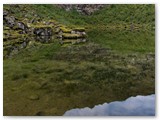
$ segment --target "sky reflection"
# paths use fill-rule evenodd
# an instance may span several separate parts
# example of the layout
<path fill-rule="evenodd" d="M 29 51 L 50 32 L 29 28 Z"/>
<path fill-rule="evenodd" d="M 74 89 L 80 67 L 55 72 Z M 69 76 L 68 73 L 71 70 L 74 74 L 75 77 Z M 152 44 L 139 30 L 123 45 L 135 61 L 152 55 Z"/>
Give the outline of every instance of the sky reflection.
<path fill-rule="evenodd" d="M 101 105 L 97 105 L 93 108 L 88 108 L 88 107 L 80 109 L 73 109 L 65 112 L 64 116 L 154 116 L 155 114 L 155 94 L 151 94 L 153 95 L 143 96 L 130 97 L 124 101 L 117 101 L 109 103 L 105 103 Z"/>

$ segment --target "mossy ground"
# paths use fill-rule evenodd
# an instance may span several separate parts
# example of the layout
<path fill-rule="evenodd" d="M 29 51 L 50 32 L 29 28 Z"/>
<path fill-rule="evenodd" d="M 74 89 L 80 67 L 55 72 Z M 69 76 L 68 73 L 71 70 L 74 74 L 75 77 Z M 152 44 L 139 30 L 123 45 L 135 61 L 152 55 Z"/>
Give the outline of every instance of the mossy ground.
<path fill-rule="evenodd" d="M 47 21 L 47 20 L 54 19 L 59 22 L 71 27 L 74 26 L 81 26 L 86 28 L 88 42 L 81 45 L 73 45 L 61 46 L 56 39 L 52 40 L 55 42 L 48 44 L 42 44 L 38 43 L 35 45 L 28 45 L 26 49 L 22 49 L 19 53 L 8 59 L 5 58 L 3 62 L 4 90 L 4 115 L 52 115 L 63 115 L 65 111 L 74 108 L 89 107 L 93 107 L 94 105 L 112 101 L 123 100 L 131 96 L 142 95 L 146 95 L 155 93 L 155 73 L 154 52 L 155 48 L 154 37 L 154 31 L 148 27 L 139 31 L 129 29 L 129 31 L 120 26 L 118 30 L 116 28 L 112 30 L 108 29 L 107 26 L 113 26 L 119 24 L 123 27 L 123 24 L 130 26 L 132 22 L 143 24 L 146 26 L 154 26 L 154 5 L 112 5 L 111 8 L 105 8 L 97 12 L 90 16 L 84 16 L 79 14 L 75 11 L 66 12 L 62 9 L 58 8 L 53 5 L 21 5 L 20 8 L 12 7 L 12 11 L 16 17 L 21 18 L 26 14 L 28 19 L 32 19 L 33 15 L 29 14 L 30 10 L 37 11 L 39 16 Z M 9 5 L 4 5 L 4 9 L 10 9 Z M 132 21 L 130 21 L 130 16 L 134 16 Z M 118 14 L 121 9 L 122 14 Z M 23 10 L 20 12 L 16 11 Z"/>

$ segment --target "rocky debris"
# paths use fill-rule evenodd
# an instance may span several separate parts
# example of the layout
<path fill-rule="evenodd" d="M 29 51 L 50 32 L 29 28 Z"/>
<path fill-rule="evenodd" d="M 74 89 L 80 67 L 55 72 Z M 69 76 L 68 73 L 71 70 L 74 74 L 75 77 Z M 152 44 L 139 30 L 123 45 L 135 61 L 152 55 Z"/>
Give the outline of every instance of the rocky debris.
<path fill-rule="evenodd" d="M 8 16 L 4 18 L 5 21 L 8 27 L 12 28 L 10 29 L 21 30 L 21 34 L 27 33 L 28 29 L 27 25 L 26 25 L 22 22 L 16 21 L 16 19 L 12 16 L 10 17 Z"/>
<path fill-rule="evenodd" d="M 53 35 L 53 31 L 52 28 L 48 27 L 42 27 L 40 28 L 35 28 L 33 32 L 34 32 L 35 35 L 42 36 L 52 36 Z"/>
<path fill-rule="evenodd" d="M 75 44 L 82 43 L 86 42 L 86 35 L 85 28 L 81 27 L 69 27 L 65 26 L 54 20 L 51 20 L 45 21 L 37 15 L 34 13 L 30 13 L 33 14 L 33 17 L 31 21 L 26 18 L 23 19 L 23 18 L 16 19 L 16 17 L 14 17 L 14 12 L 11 11 L 13 10 L 4 10 L 3 13 L 3 39 L 4 43 L 3 44 L 3 48 L 5 52 L 4 56 L 8 56 L 13 55 L 12 52 L 15 53 L 21 49 L 26 48 L 29 44 L 30 42 L 23 39 L 30 37 L 30 38 L 34 38 L 34 40 L 39 42 L 42 43 L 51 43 L 53 39 L 53 37 L 55 38 L 59 38 L 60 45 L 61 44 Z M 13 4 L 14 7 L 19 7 L 19 5 L 14 6 Z"/>
<path fill-rule="evenodd" d="M 73 10 L 74 9 L 78 12 L 85 15 L 90 15 L 96 11 L 99 10 L 105 6 L 107 5 L 101 4 L 62 4 L 58 5 L 58 6 L 66 10 L 67 11 Z"/>
<path fill-rule="evenodd" d="M 58 38 L 64 38 L 71 39 L 80 38 L 84 38 L 86 37 L 85 28 L 69 28 L 65 26 L 60 24 L 57 22 L 53 20 L 37 22 L 36 24 L 33 24 L 34 19 L 31 23 L 24 24 L 26 23 L 23 22 L 27 20 L 20 21 L 18 20 L 13 16 L 10 16 L 6 10 L 4 10 L 4 16 L 5 16 L 4 18 L 5 24 L 3 24 L 14 30 L 17 30 L 19 34 L 28 34 L 28 33 L 32 35 L 32 34 L 37 36 L 53 36 L 53 33 L 58 34 Z M 46 38 L 44 37 L 41 39 Z M 38 16 L 33 16 L 36 17 Z"/>
<path fill-rule="evenodd" d="M 18 18 L 17 20 L 14 16 L 10 16 L 8 11 L 4 10 L 3 13 L 3 15 L 4 25 L 7 26 L 12 29 L 17 30 L 21 30 L 20 34 L 22 34 L 27 33 L 28 29 L 27 25 L 23 22 L 19 21 L 18 22 Z"/>

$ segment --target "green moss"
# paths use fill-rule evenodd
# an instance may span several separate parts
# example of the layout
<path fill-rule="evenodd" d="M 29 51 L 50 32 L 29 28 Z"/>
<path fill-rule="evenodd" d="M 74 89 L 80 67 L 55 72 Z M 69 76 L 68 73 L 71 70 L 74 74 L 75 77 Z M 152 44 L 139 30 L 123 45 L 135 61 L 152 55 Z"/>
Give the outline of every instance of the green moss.
<path fill-rule="evenodd" d="M 19 39 L 20 38 L 27 37 L 27 34 L 22 34 L 18 33 L 21 31 L 19 30 L 13 30 L 9 29 L 11 30 L 3 30 L 3 36 L 4 34 L 3 38 L 4 40 L 8 40 L 17 39 L 18 38 Z"/>
<path fill-rule="evenodd" d="M 84 36 L 77 34 L 71 34 L 63 33 L 62 36 L 62 38 L 67 39 L 71 39 L 84 38 Z"/>
<path fill-rule="evenodd" d="M 5 32 L 5 30 L 7 30 L 11 29 L 9 27 L 5 27 L 3 28 Z"/>
<path fill-rule="evenodd" d="M 60 27 L 60 31 L 61 29 L 63 33 L 71 33 L 72 30 L 68 28 L 64 27 Z"/>
<path fill-rule="evenodd" d="M 74 31 L 84 32 L 85 30 L 85 28 L 79 28 L 81 27 L 77 28 L 73 28 Z"/>
<path fill-rule="evenodd" d="M 39 24 L 33 25 L 35 24 L 31 24 L 28 26 L 35 28 L 52 28 L 53 26 L 54 25 L 49 25 Z"/>

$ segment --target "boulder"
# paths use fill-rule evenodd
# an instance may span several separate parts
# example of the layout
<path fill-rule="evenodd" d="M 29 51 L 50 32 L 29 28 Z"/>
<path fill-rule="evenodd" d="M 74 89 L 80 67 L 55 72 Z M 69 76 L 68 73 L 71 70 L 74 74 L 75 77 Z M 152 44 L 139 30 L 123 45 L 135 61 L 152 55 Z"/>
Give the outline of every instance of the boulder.
<path fill-rule="evenodd" d="M 11 17 L 8 16 L 4 17 L 4 20 L 10 28 L 13 28 L 15 25 L 15 17 L 11 16 L 9 16 Z"/>
<path fill-rule="evenodd" d="M 53 34 L 53 32 L 51 28 L 47 27 L 48 28 L 35 28 L 33 32 L 34 32 L 35 35 L 42 36 L 52 36 Z"/>
<path fill-rule="evenodd" d="M 27 25 L 26 25 L 22 22 L 18 22 L 17 24 L 17 28 L 22 30 L 24 32 L 22 33 L 27 33 L 28 29 Z"/>

